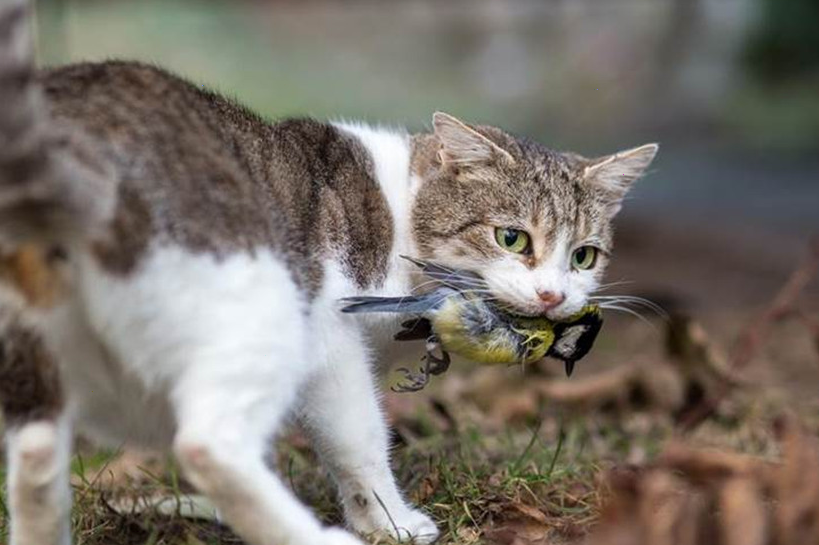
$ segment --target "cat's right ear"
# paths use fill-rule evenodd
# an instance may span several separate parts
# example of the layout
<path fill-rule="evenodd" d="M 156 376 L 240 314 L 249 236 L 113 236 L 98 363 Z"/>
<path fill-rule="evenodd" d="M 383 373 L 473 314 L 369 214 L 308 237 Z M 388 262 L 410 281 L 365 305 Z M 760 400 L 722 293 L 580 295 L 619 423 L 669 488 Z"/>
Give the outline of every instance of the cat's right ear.
<path fill-rule="evenodd" d="M 618 211 L 622 200 L 635 181 L 642 177 L 652 162 L 659 148 L 655 142 L 593 160 L 584 168 L 583 177 L 588 183 L 592 184 L 610 197 L 613 215 Z"/>
<path fill-rule="evenodd" d="M 487 165 L 500 161 L 505 161 L 511 164 L 515 162 L 510 154 L 491 140 L 465 123 L 450 115 L 442 112 L 436 112 L 433 116 L 434 133 L 440 143 L 440 148 L 438 152 L 438 159 L 443 166 L 452 165 L 456 167 L 462 167 Z"/>

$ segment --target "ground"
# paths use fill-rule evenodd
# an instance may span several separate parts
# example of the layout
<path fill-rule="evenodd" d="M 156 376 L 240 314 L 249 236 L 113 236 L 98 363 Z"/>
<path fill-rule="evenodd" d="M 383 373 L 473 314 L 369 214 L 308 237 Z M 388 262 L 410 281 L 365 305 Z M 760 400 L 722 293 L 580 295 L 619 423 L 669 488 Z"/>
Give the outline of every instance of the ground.
<path fill-rule="evenodd" d="M 637 222 L 621 226 L 621 246 L 609 279 L 634 281 L 616 290 L 651 297 L 672 312 L 671 321 L 645 312 L 646 322 L 627 316 L 608 316 L 601 339 L 571 379 L 564 378 L 558 361 L 526 368 L 479 368 L 462 363 L 418 394 L 390 393 L 385 400 L 394 431 L 394 467 L 410 498 L 430 512 L 443 530 L 442 544 L 497 543 L 511 545 L 573 543 L 593 530 L 608 497 L 607 477 L 614 468 L 651 463 L 673 439 L 775 461 L 780 454 L 770 423 L 785 411 L 797 412 L 808 429 L 819 429 L 813 392 L 819 380 L 819 338 L 795 318 L 766 328 L 762 346 L 736 377 L 738 385 L 723 393 L 719 377 L 731 376 L 729 356 L 738 333 L 754 322 L 801 258 L 770 261 L 765 252 L 743 253 L 735 244 L 730 252 L 721 251 L 719 239 L 690 230 L 649 230 Z M 75 528 L 77 544 L 149 544 L 240 543 L 200 508 L 198 519 L 181 499 L 189 490 L 171 463 L 97 452 L 82 443 L 75 464 Z M 341 523 L 331 484 L 297 430 L 292 430 L 281 443 L 273 462 L 295 492 L 329 524 Z M 694 382 L 710 397 L 726 397 L 714 413 L 692 431 L 684 434 L 679 425 L 686 408 L 701 401 L 691 393 Z M 819 307 L 815 285 L 799 294 L 797 307 L 814 315 Z M 682 325 L 686 332 L 669 344 L 669 331 Z M 158 498 L 171 498 L 157 507 L 144 508 Z M 693 321 L 680 321 L 683 314 L 693 317 Z M 398 377 L 389 374 L 387 385 Z"/>

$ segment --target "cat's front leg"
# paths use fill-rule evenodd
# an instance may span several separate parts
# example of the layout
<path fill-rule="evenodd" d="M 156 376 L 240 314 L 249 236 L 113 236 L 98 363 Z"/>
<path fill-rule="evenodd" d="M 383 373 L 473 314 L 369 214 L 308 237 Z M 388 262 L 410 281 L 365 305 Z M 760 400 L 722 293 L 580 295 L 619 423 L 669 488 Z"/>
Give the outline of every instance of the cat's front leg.
<path fill-rule="evenodd" d="M 211 347 L 211 357 L 201 358 L 190 366 L 175 388 L 174 397 L 179 425 L 174 442 L 174 452 L 187 479 L 214 504 L 224 521 L 249 545 L 361 545 L 360 540 L 347 532 L 337 528 L 323 528 L 313 514 L 304 506 L 269 468 L 265 462 L 265 455 L 302 382 L 304 366 L 292 363 L 302 359 L 284 345 L 274 349 L 246 341 L 242 351 L 227 343 L 228 351 L 221 355 L 221 346 Z M 298 344 L 298 337 L 292 333 L 271 344 Z M 191 347 L 190 352 L 195 354 L 198 347 Z"/>
<path fill-rule="evenodd" d="M 358 532 L 365 535 L 388 535 L 401 541 L 412 540 L 416 543 L 432 543 L 440 534 L 434 523 L 427 515 L 409 506 L 402 497 L 389 466 L 388 449 L 388 434 L 362 335 L 348 324 L 334 324 L 333 334 L 325 336 L 326 346 L 322 346 L 322 366 L 309 380 L 301 401 L 302 421 L 336 480 L 347 521 Z"/>

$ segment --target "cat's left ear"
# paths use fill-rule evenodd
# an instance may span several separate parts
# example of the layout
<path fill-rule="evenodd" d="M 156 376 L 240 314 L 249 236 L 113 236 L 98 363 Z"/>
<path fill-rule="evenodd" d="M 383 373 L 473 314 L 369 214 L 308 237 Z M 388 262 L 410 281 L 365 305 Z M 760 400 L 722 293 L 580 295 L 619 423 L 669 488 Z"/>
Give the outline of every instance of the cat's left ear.
<path fill-rule="evenodd" d="M 651 143 L 590 161 L 583 171 L 583 178 L 589 183 L 594 185 L 611 197 L 616 212 L 619 208 L 620 202 L 636 180 L 643 176 L 646 170 L 652 162 L 659 148 L 658 144 Z"/>
<path fill-rule="evenodd" d="M 442 165 L 453 165 L 459 167 L 479 166 L 492 164 L 499 160 L 514 165 L 514 160 L 509 153 L 480 132 L 451 115 L 441 112 L 436 112 L 433 116 L 434 133 L 441 145 L 438 158 Z"/>

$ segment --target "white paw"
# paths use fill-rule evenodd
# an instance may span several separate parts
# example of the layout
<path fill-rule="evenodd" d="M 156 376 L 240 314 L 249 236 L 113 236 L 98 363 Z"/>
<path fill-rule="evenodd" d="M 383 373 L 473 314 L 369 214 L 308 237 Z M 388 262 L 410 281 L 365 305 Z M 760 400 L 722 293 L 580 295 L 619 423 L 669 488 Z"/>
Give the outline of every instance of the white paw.
<path fill-rule="evenodd" d="M 422 545 L 434 542 L 439 535 L 439 531 L 433 521 L 421 511 L 405 508 L 390 510 L 390 515 L 386 516 L 382 509 L 370 510 L 367 516 L 348 517 L 349 523 L 361 534 L 371 538 L 376 538 L 380 536 L 388 536 L 393 539 L 402 542 L 411 542 L 415 544 Z"/>
<path fill-rule="evenodd" d="M 438 537 L 440 533 L 432 519 L 420 511 L 416 510 L 408 510 L 402 517 L 394 518 L 394 525 L 386 529 L 393 538 L 399 541 L 410 541 L 415 544 L 422 545 L 428 544 L 434 542 Z"/>
<path fill-rule="evenodd" d="M 322 531 L 322 540 L 321 545 L 364 545 L 364 542 L 363 542 L 348 532 L 339 528 L 327 528 Z"/>

